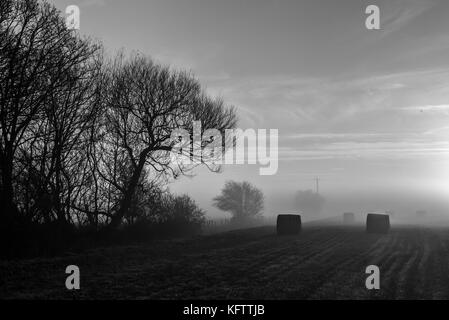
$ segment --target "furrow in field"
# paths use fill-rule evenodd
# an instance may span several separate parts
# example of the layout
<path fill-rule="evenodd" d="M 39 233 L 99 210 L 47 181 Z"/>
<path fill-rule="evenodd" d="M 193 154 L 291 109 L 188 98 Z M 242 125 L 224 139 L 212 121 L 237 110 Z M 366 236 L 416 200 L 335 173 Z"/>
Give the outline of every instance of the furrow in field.
<path fill-rule="evenodd" d="M 346 248 L 345 252 L 335 253 L 338 255 L 343 255 L 346 257 L 345 261 L 335 266 L 335 269 L 328 273 L 328 275 L 322 283 L 315 290 L 309 297 L 311 299 L 353 299 L 358 297 L 353 293 L 357 290 L 364 288 L 365 272 L 366 264 L 364 260 L 368 252 L 372 251 L 372 248 L 377 246 L 381 239 L 377 239 L 373 245 L 369 236 L 363 235 L 361 239 L 357 238 L 352 239 L 353 241 L 357 241 L 357 243 L 348 244 L 348 248 Z"/>
<path fill-rule="evenodd" d="M 301 263 L 297 263 L 289 272 L 285 272 L 279 279 L 280 283 L 279 289 L 283 288 L 285 292 L 283 297 L 290 299 L 294 299 L 309 298 L 321 285 L 327 278 L 331 277 L 336 268 L 341 265 L 346 263 L 352 253 L 341 254 L 342 250 L 354 239 L 354 235 L 341 233 L 332 245 L 326 245 L 316 249 L 318 250 Z"/>

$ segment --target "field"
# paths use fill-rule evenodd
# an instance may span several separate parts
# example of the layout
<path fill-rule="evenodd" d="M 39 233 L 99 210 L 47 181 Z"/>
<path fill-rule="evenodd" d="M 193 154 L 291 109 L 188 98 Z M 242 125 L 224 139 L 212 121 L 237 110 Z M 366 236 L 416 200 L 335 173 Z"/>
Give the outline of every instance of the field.
<path fill-rule="evenodd" d="M 60 257 L 0 262 L 0 298 L 75 299 L 398 299 L 449 299 L 449 228 L 401 227 L 395 226 L 388 235 L 365 234 L 363 227 L 323 226 L 305 224 L 301 235 L 277 237 L 273 226 L 234 231 L 184 240 L 160 241 L 150 244 L 121 247 L 97 248 L 81 253 L 66 254 Z M 81 274 L 81 290 L 69 292 L 65 287 L 65 267 L 71 264 L 79 266 Z M 380 267 L 380 290 L 366 290 L 365 285 L 365 267 L 372 264 Z"/>

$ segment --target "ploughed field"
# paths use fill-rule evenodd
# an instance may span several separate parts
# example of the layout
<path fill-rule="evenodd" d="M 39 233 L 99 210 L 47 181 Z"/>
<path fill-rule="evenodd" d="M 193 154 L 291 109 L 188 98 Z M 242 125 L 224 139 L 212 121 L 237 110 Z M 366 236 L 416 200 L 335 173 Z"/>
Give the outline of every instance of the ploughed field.
<path fill-rule="evenodd" d="M 39 258 L 30 260 L 0 261 L 0 298 L 77 299 L 400 299 L 449 299 L 449 228 L 402 227 L 394 226 L 388 235 L 366 234 L 364 227 L 324 226 L 304 224 L 299 236 L 276 236 L 275 227 L 265 227 L 234 231 L 186 240 L 159 241 L 149 244 L 91 249 L 82 253 L 70 254 L 54 258 Z M 73 264 L 80 268 L 81 289 L 70 291 L 65 288 L 65 267 Z M 367 290 L 365 286 L 365 267 L 373 264 L 380 267 L 380 290 Z"/>

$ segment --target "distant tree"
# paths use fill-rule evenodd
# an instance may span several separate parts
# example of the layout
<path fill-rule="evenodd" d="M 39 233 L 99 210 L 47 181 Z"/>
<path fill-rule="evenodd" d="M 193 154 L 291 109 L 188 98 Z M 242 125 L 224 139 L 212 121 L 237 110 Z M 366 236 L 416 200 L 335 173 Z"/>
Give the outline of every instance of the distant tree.
<path fill-rule="evenodd" d="M 321 213 L 324 205 L 325 201 L 324 197 L 317 193 L 311 190 L 307 190 L 303 191 L 301 190 L 296 193 L 295 198 L 295 207 L 306 215 L 310 215 L 317 214 Z"/>
<path fill-rule="evenodd" d="M 250 221 L 260 217 L 261 214 L 264 207 L 264 197 L 262 191 L 257 188 L 248 182 L 243 182 L 227 181 L 220 195 L 214 198 L 213 201 L 214 206 L 221 210 L 232 213 L 232 222 L 240 223 Z"/>

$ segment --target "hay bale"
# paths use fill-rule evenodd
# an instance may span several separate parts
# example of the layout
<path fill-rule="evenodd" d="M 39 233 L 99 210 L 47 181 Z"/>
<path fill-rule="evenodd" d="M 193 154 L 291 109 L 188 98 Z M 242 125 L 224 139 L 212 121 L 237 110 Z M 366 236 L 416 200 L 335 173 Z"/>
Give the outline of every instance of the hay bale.
<path fill-rule="evenodd" d="M 351 224 L 355 222 L 355 217 L 354 213 L 350 212 L 345 212 L 343 215 L 343 220 L 345 224 Z"/>
<path fill-rule="evenodd" d="M 390 222 L 389 215 L 385 214 L 376 214 L 370 213 L 367 215 L 366 226 L 366 231 L 369 233 L 388 233 L 390 228 Z"/>
<path fill-rule="evenodd" d="M 277 234 L 279 235 L 283 235 L 298 234 L 301 230 L 301 216 L 296 214 L 279 214 L 277 217 Z"/>

